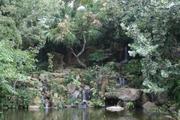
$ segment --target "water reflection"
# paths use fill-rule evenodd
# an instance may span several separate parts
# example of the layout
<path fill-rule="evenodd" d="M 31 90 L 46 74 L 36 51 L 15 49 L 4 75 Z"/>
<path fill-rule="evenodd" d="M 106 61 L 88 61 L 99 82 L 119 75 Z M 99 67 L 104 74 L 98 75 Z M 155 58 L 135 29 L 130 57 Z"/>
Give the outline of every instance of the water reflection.
<path fill-rule="evenodd" d="M 83 120 L 89 120 L 88 115 L 89 115 L 88 110 L 89 109 L 84 109 L 82 113 L 83 113 L 82 117 L 83 115 Z"/>
<path fill-rule="evenodd" d="M 130 112 L 112 113 L 107 112 L 103 109 L 98 109 L 100 110 L 94 109 L 64 109 L 66 110 L 54 111 L 50 110 L 45 112 L 46 111 L 6 111 L 4 114 L 4 120 L 165 120 L 165 119 L 164 115 L 156 114 L 149 114 L 151 115 L 146 114 L 142 114 L 142 112 Z"/>

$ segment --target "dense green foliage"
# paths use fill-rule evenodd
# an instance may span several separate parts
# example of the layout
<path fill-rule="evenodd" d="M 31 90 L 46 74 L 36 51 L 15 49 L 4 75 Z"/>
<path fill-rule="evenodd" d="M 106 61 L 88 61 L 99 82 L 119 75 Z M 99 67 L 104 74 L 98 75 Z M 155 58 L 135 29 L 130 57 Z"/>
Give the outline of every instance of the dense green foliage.
<path fill-rule="evenodd" d="M 20 13 L 16 14 L 16 10 L 18 10 L 18 7 L 12 3 L 14 5 L 12 5 L 7 1 L 1 1 L 1 7 L 0 24 L 0 30 L 1 28 L 0 37 L 0 58 L 1 56 L 0 63 L 0 73 L 1 71 L 0 77 L 1 103 L 1 107 L 4 106 L 8 106 L 12 107 L 17 101 L 13 101 L 16 99 L 11 100 L 10 96 L 15 96 L 13 97 L 17 99 L 19 98 L 20 100 L 20 93 L 25 90 L 23 87 L 17 88 L 17 83 L 25 82 L 29 79 L 28 78 L 29 73 L 35 69 L 35 61 L 34 54 L 32 51 L 22 50 L 22 37 L 21 32 L 18 28 L 19 21 L 16 20 L 20 18 L 18 18 Z M 22 100 L 24 101 L 25 100 L 22 96 Z M 8 104 L 5 102 L 9 102 Z M 13 102 L 13 104 L 10 103 Z"/>
<path fill-rule="evenodd" d="M 130 86 L 141 88 L 146 92 L 151 93 L 157 93 L 163 91 L 167 91 L 170 96 L 171 100 L 175 101 L 180 104 L 180 49 L 180 11 L 180 2 L 176 0 L 171 1 L 167 0 L 97 0 L 79 0 L 75 1 L 55 0 L 1 0 L 0 3 L 0 85 L 0 100 L 3 106 L 5 100 L 12 99 L 14 95 L 16 100 L 24 104 L 21 106 L 28 106 L 30 100 L 34 93 L 28 89 L 28 85 L 21 84 L 29 81 L 28 76 L 30 76 L 35 70 L 39 72 L 42 68 L 39 67 L 41 63 L 37 61 L 38 56 L 41 56 L 41 52 L 42 48 L 46 49 L 45 54 L 49 58 L 45 61 L 49 62 L 47 67 L 49 71 L 53 72 L 53 60 L 54 56 L 50 53 L 47 53 L 54 49 L 53 46 L 50 50 L 45 46 L 49 43 L 56 45 L 62 44 L 66 47 L 55 51 L 67 52 L 64 55 L 71 53 L 80 65 L 81 67 L 85 68 L 83 76 L 84 80 L 80 81 L 76 80 L 76 75 L 70 74 L 65 80 L 65 86 L 69 83 L 73 83 L 80 86 L 81 82 L 87 84 L 92 87 L 94 87 L 92 103 L 96 105 L 102 104 L 103 95 L 99 91 L 97 80 L 104 76 L 110 76 L 105 79 L 112 79 L 118 72 L 127 78 L 130 82 Z M 116 55 L 120 53 L 124 47 L 128 47 L 129 61 L 125 64 L 121 64 L 117 68 L 116 63 L 120 63 Z M 53 87 L 55 92 L 65 92 L 57 85 L 52 82 L 51 85 L 57 87 Z M 113 89 L 113 86 L 109 85 L 105 89 Z M 88 53 L 89 48 L 93 49 L 92 52 Z M 103 66 L 98 68 L 98 64 Z M 110 66 L 108 62 L 112 63 Z"/>
<path fill-rule="evenodd" d="M 130 11 L 127 9 L 131 9 L 131 7 L 126 7 L 126 10 L 121 14 L 125 14 L 124 18 L 126 18 L 121 24 L 122 28 L 127 31 L 127 35 L 134 39 L 134 43 L 128 45 L 131 47 L 131 51 L 128 52 L 132 56 L 138 54 L 143 57 L 141 61 L 142 67 L 142 75 L 144 80 L 143 85 L 146 86 L 148 91 L 157 92 L 164 89 L 168 90 L 173 89 L 177 92 L 177 88 L 179 88 L 179 84 L 175 83 L 179 81 L 179 72 L 180 67 L 179 62 L 179 58 L 175 52 L 179 46 L 179 39 L 178 41 L 179 32 L 177 32 L 180 28 L 178 28 L 180 15 L 179 10 L 179 2 L 175 2 L 175 1 L 171 3 L 167 1 L 152 2 L 148 1 L 138 2 L 140 1 L 134 2 L 129 1 L 129 5 L 133 5 L 133 11 L 131 15 L 126 14 L 126 11 Z"/>

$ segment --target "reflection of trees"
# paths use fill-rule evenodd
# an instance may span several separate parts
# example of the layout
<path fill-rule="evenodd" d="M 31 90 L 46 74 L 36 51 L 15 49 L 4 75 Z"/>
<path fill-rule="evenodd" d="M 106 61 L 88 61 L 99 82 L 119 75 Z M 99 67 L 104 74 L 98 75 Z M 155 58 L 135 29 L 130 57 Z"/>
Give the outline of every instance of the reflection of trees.
<path fill-rule="evenodd" d="M 70 120 L 89 120 L 89 114 L 88 109 L 74 109 L 71 115 L 72 119 Z"/>
<path fill-rule="evenodd" d="M 3 114 L 0 110 L 0 120 L 4 119 Z"/>
<path fill-rule="evenodd" d="M 27 111 L 10 111 L 4 112 L 4 116 L 5 120 L 136 120 L 140 119 L 147 120 L 159 120 L 164 118 L 165 117 L 161 114 L 155 113 L 150 113 L 134 112 L 127 112 L 114 113 L 106 112 L 105 110 L 99 109 L 62 109 L 64 110 L 54 111 L 49 111 L 46 113 L 47 112 L 35 111 L 31 112 Z"/>
<path fill-rule="evenodd" d="M 79 120 L 78 114 L 77 111 L 73 111 L 72 116 L 72 120 Z"/>
<path fill-rule="evenodd" d="M 105 111 L 101 109 L 91 109 L 90 108 L 89 113 L 90 120 L 105 120 Z"/>
<path fill-rule="evenodd" d="M 53 118 L 54 114 L 53 116 L 53 111 L 46 109 L 42 120 L 51 120 L 49 119 Z"/>

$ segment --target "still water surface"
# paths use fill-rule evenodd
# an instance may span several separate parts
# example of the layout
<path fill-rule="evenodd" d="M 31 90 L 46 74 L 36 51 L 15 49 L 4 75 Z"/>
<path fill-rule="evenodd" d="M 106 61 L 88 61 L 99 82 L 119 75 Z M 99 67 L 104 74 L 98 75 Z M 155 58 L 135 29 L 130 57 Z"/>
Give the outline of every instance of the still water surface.
<path fill-rule="evenodd" d="M 8 111 L 4 112 L 4 120 L 168 120 L 166 119 L 165 119 L 165 115 L 155 113 L 153 114 L 146 114 L 139 111 L 137 112 L 128 112 L 114 113 L 110 113 L 106 111 L 103 109 L 76 109 L 70 108 L 72 109 L 67 109 L 56 111 L 17 111 Z"/>

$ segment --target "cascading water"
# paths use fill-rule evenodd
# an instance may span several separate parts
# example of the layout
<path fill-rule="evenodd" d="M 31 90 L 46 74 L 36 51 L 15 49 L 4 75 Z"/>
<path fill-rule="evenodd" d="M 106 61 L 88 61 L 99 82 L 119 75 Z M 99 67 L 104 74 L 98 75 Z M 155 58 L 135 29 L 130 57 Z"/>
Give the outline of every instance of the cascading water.
<path fill-rule="evenodd" d="M 45 109 L 48 109 L 49 107 L 49 102 L 47 100 L 45 103 Z"/>
<path fill-rule="evenodd" d="M 116 83 L 117 81 L 117 87 L 122 87 L 126 85 L 127 85 L 128 81 L 123 77 L 120 76 L 118 77 Z"/>
<path fill-rule="evenodd" d="M 128 49 L 127 45 L 124 49 L 124 60 L 121 61 L 120 64 L 124 64 L 128 62 Z"/>
<path fill-rule="evenodd" d="M 90 88 L 87 86 L 86 85 L 82 91 L 82 101 L 80 105 L 80 108 L 87 108 L 88 106 L 88 100 L 90 100 Z"/>
<path fill-rule="evenodd" d="M 80 105 L 80 108 L 87 108 L 88 107 L 86 94 L 86 90 L 84 89 L 83 88 L 82 95 L 82 101 Z"/>
<path fill-rule="evenodd" d="M 42 102 L 44 106 L 45 110 L 46 110 L 50 109 L 48 108 L 51 107 L 50 100 L 50 96 L 49 95 L 50 91 L 49 90 L 47 81 L 45 80 L 46 81 L 42 81 L 42 89 L 41 93 L 42 97 L 40 98 L 42 98 Z"/>
<path fill-rule="evenodd" d="M 82 92 L 83 97 L 83 101 L 86 101 L 86 93 L 84 89 Z"/>

